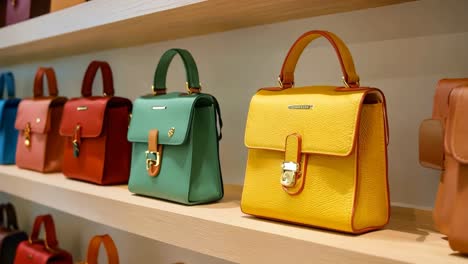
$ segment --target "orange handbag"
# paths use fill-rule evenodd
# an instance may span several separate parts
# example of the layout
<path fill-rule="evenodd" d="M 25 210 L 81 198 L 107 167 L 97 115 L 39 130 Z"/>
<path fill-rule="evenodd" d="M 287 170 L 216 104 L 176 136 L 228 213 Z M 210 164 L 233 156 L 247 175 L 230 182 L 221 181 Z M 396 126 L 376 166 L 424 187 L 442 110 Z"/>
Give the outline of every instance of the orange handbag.
<path fill-rule="evenodd" d="M 56 78 L 53 68 L 39 68 L 36 74 L 33 89 L 34 97 L 29 99 L 23 99 L 19 105 L 15 126 L 16 129 L 19 130 L 16 155 L 16 163 L 18 167 L 43 172 L 56 172 L 61 171 L 64 139 L 59 134 L 59 128 L 64 105 L 67 100 L 65 97 L 59 97 Z M 47 76 L 49 96 L 44 96 L 43 91 L 43 77 Z"/>
<path fill-rule="evenodd" d="M 128 99 L 114 96 L 112 71 L 108 62 L 94 61 L 89 65 L 84 78 L 81 92 L 83 97 L 70 99 L 65 105 L 59 133 L 66 138 L 63 161 L 63 173 L 67 177 L 102 185 L 121 184 L 127 183 L 130 174 L 131 152 L 131 145 L 127 140 L 127 134 L 132 104 Z M 104 85 L 104 96 L 92 96 L 92 84 L 96 74 L 101 68 Z"/>

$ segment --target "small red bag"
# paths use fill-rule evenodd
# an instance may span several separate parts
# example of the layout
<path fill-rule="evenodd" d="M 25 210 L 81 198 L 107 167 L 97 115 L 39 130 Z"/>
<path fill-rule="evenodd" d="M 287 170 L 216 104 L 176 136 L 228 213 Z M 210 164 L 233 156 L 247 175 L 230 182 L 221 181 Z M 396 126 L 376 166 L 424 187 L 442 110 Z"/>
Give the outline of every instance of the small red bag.
<path fill-rule="evenodd" d="M 108 62 L 93 61 L 89 66 L 85 74 L 81 91 L 82 97 L 71 99 L 65 104 L 60 129 L 60 135 L 66 137 L 63 159 L 63 172 L 66 177 L 102 185 L 123 184 L 127 183 L 130 174 L 131 146 L 127 139 L 127 134 L 132 104 L 130 100 L 125 98 L 114 96 L 114 92 L 112 71 Z M 92 83 L 99 68 L 102 72 L 104 96 L 92 96 Z"/>
<path fill-rule="evenodd" d="M 58 247 L 58 240 L 57 242 L 55 227 L 53 219 L 51 215 L 41 215 L 36 218 L 34 224 L 32 233 L 28 241 L 21 242 L 17 250 L 14 264 L 73 264 L 72 255 L 68 252 Z M 39 235 L 42 223 L 44 224 L 45 230 L 45 240 L 39 240 Z"/>

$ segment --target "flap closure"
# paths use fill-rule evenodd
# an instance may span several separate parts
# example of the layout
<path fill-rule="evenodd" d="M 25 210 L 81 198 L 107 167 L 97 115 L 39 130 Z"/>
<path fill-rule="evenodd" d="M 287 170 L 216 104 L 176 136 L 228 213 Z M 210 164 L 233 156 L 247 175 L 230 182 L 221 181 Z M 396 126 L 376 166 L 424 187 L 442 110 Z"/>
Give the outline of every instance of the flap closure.
<path fill-rule="evenodd" d="M 131 142 L 148 142 L 148 135 L 151 130 L 157 129 L 159 132 L 158 139 L 158 143 L 164 145 L 179 145 L 184 143 L 188 137 L 190 129 L 193 109 L 196 102 L 205 96 L 202 94 L 182 95 L 177 92 L 168 94 L 155 96 L 146 96 L 138 98 L 134 103 L 133 112 L 128 134 L 128 140 Z"/>
<path fill-rule="evenodd" d="M 80 125 L 81 131 L 80 136 L 84 138 L 93 138 L 101 135 L 107 106 L 112 97 L 87 97 L 85 98 L 75 98 L 71 99 L 65 104 L 62 116 L 62 120 L 60 128 L 60 134 L 63 136 L 73 136 L 77 125 Z"/>
<path fill-rule="evenodd" d="M 4 122 L 3 121 L 4 114 L 5 110 L 5 108 L 10 107 L 18 107 L 16 106 L 20 103 L 20 99 L 16 98 L 12 98 L 10 99 L 0 99 L 0 128 L 2 128 Z"/>
<path fill-rule="evenodd" d="M 39 99 L 25 99 L 20 102 L 15 123 L 15 128 L 20 131 L 26 128 L 28 122 L 32 133 L 36 133 L 43 134 L 48 132 L 50 127 L 50 119 L 49 121 L 50 113 L 50 106 L 55 100 L 60 98 L 43 98 Z"/>
<path fill-rule="evenodd" d="M 449 114 L 446 125 L 445 148 L 447 152 L 452 154 L 455 159 L 460 162 L 466 164 L 468 163 L 468 141 L 466 135 L 468 135 L 468 122 L 466 118 L 468 115 L 468 86 L 455 88 L 451 93 L 449 101 Z"/>
<path fill-rule="evenodd" d="M 285 143 L 287 136 L 296 133 L 302 136 L 302 153 L 310 153 L 341 156 L 348 156 L 352 151 L 355 143 L 356 133 L 358 126 L 361 106 L 364 98 L 369 89 L 363 89 L 349 92 L 335 91 L 336 87 L 326 86 L 312 87 L 294 88 L 277 91 L 260 90 L 252 99 L 247 120 L 245 138 L 245 145 L 250 148 L 285 151 Z"/>

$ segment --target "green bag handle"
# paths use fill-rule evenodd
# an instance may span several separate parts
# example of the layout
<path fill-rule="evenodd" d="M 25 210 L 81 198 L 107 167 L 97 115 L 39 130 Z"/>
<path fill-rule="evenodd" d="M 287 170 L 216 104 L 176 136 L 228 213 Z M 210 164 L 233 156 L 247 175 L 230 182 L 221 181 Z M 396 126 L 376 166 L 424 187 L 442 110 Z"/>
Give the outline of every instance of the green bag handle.
<path fill-rule="evenodd" d="M 184 64 L 186 71 L 187 85 L 187 89 L 189 94 L 194 93 L 200 93 L 201 87 L 199 80 L 198 70 L 195 61 L 190 52 L 184 49 L 173 48 L 166 51 L 161 57 L 156 69 L 154 77 L 153 90 L 154 95 L 162 94 L 166 94 L 166 79 L 168 71 L 169 66 L 171 62 L 175 55 L 179 54 Z"/>

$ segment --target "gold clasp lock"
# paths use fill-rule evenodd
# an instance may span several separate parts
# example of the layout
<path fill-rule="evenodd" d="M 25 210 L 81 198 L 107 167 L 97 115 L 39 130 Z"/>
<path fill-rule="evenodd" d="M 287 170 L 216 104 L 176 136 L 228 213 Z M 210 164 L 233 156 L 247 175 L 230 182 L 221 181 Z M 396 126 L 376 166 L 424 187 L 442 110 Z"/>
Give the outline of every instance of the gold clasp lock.
<path fill-rule="evenodd" d="M 300 166 L 298 163 L 294 162 L 283 162 L 282 167 L 283 170 L 280 181 L 282 186 L 287 187 L 291 187 L 295 186 L 296 182 L 296 176 L 299 172 Z"/>
<path fill-rule="evenodd" d="M 146 170 L 148 170 L 153 166 L 159 166 L 160 162 L 160 154 L 159 152 L 155 152 L 147 150 L 145 153 L 146 155 Z M 152 158 L 150 157 L 152 154 Z"/>
<path fill-rule="evenodd" d="M 24 145 L 29 148 L 31 145 L 31 127 L 29 121 L 26 125 L 25 129 L 23 131 L 25 140 L 24 141 Z"/>

